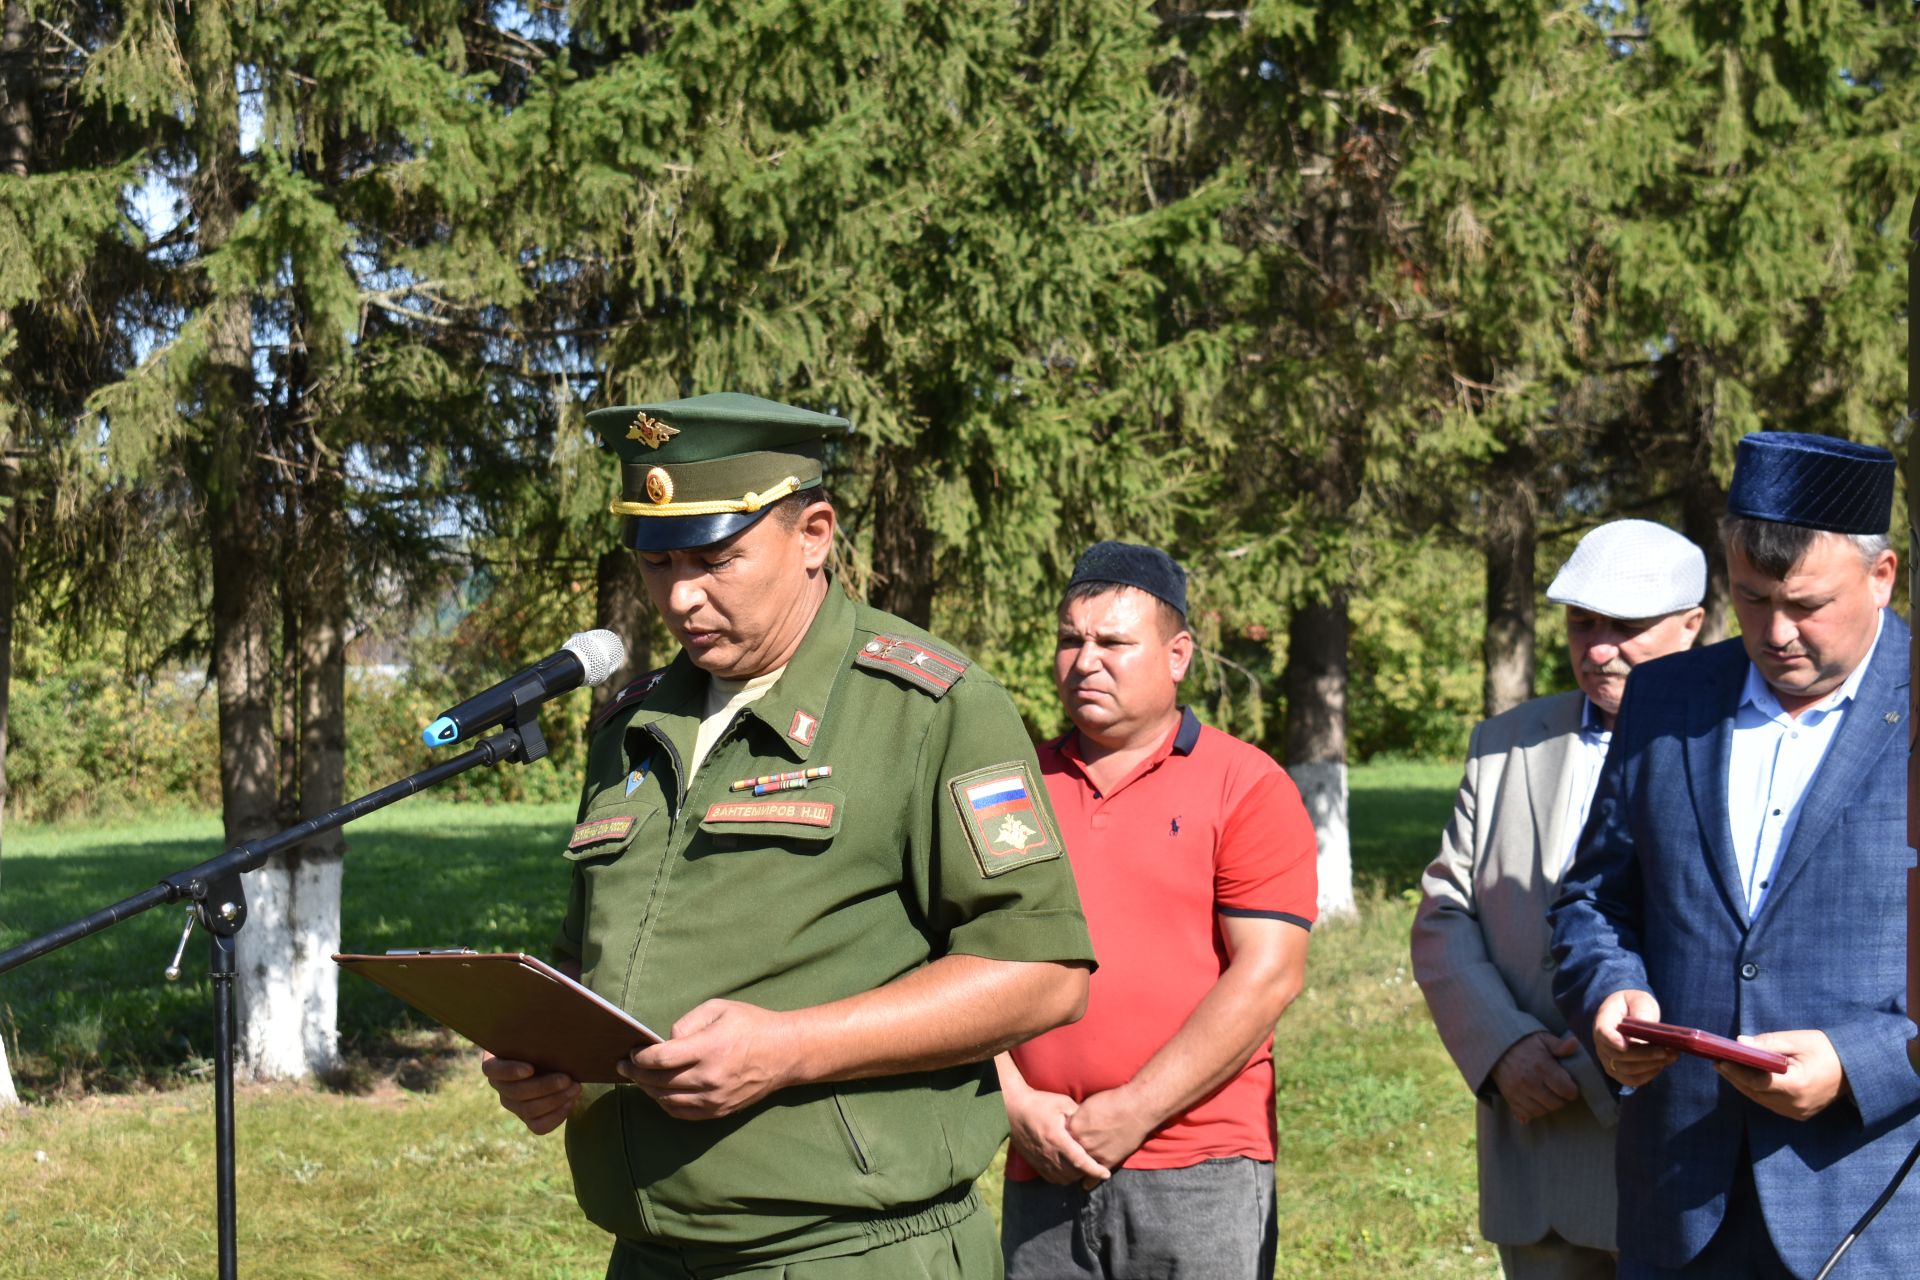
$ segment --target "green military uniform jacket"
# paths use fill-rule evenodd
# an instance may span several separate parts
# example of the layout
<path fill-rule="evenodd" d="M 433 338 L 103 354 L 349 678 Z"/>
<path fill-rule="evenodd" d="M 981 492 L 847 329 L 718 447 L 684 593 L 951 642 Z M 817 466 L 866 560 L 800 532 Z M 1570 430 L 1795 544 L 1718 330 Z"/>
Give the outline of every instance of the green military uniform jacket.
<path fill-rule="evenodd" d="M 1004 689 L 928 636 L 879 611 L 853 603 L 832 583 L 822 606 L 779 681 L 727 728 L 688 787 L 685 766 L 703 713 L 708 678 L 685 657 L 625 692 L 593 735 L 579 823 L 565 854 L 574 866 L 569 907 L 556 951 L 579 962 L 586 985 L 661 1030 L 706 999 L 724 996 L 778 1011 L 817 1005 L 873 989 L 954 952 L 1010 961 L 1092 961 L 1091 942 L 1030 743 Z M 725 1119 L 677 1121 L 634 1086 L 589 1086 L 567 1125 L 567 1147 L 580 1206 L 595 1223 L 629 1241 L 670 1243 L 707 1262 L 833 1256 L 949 1224 L 972 1209 L 971 1190 L 1007 1133 L 992 1062 L 911 1075 L 789 1088 Z M 761 798 L 728 789 L 733 781 L 827 765 L 832 776 Z"/>

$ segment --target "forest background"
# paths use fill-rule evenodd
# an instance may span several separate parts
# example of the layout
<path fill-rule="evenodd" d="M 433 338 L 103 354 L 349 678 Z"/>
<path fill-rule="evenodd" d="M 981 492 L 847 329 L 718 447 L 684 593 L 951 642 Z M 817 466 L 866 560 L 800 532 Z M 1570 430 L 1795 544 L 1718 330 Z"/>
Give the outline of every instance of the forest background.
<path fill-rule="evenodd" d="M 1920 20 L 1911 1 L 1260 3 L 644 3 L 639 0 L 4 0 L 0 42 L 0 813 L 49 820 L 219 806 L 230 843 L 267 833 L 426 763 L 417 730 L 445 706 L 597 624 L 622 632 L 636 673 L 671 656 L 606 509 L 616 472 L 583 429 L 587 409 L 730 388 L 846 414 L 856 434 L 831 462 L 847 588 L 950 639 L 1009 685 L 1036 735 L 1060 727 L 1049 679 L 1053 603 L 1078 551 L 1102 536 L 1161 543 L 1188 566 L 1201 659 L 1186 692 L 1209 719 L 1270 748 L 1314 801 L 1331 909 L 1343 905 L 1345 764 L 1358 758 L 1458 756 L 1475 719 L 1572 680 L 1542 586 L 1583 531 L 1621 515 L 1668 521 L 1709 551 L 1709 641 L 1727 635 L 1726 575 L 1715 532 L 1737 439 L 1752 429 L 1816 431 L 1902 448 L 1907 206 L 1920 186 Z M 343 841 L 319 838 L 257 876 L 243 954 L 243 1052 L 256 1075 L 298 1075 L 334 1064 L 331 987 Z M 575 792 L 588 702 L 549 708 L 550 763 L 461 779 L 458 796 L 550 800 Z"/>

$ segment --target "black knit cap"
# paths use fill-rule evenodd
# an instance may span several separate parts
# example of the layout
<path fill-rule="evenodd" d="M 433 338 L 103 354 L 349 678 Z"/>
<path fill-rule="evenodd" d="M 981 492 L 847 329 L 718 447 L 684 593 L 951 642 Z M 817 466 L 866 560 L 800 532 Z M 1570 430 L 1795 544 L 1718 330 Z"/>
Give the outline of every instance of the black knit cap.
<path fill-rule="evenodd" d="M 1166 552 L 1154 547 L 1109 540 L 1094 544 L 1079 557 L 1068 585 L 1069 590 L 1082 583 L 1106 583 L 1137 588 L 1162 600 L 1178 612 L 1184 621 L 1187 611 L 1186 573 Z"/>

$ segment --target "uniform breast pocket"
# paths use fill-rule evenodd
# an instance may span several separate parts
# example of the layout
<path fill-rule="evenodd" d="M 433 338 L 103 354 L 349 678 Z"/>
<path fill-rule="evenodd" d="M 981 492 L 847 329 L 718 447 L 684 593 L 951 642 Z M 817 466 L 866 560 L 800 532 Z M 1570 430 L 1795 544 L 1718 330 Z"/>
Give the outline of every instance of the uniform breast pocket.
<path fill-rule="evenodd" d="M 624 810 L 617 812 L 603 811 L 597 814 L 591 811 L 576 825 L 562 855 L 576 865 L 586 866 L 609 862 L 617 858 L 630 847 L 638 834 L 657 813 L 657 809 Z"/>
<path fill-rule="evenodd" d="M 722 801 L 710 804 L 699 823 L 706 852 L 723 853 L 753 848 L 778 848 L 793 853 L 811 855 L 823 852 L 839 834 L 846 813 L 845 793 L 830 787 L 810 787 L 765 798 Z"/>
<path fill-rule="evenodd" d="M 576 827 L 562 854 L 575 869 L 574 905 L 581 913 L 578 924 L 582 931 L 583 965 L 589 972 L 597 968 L 602 948 L 615 944 L 639 907 L 645 903 L 656 858 L 640 857 L 637 851 L 664 843 L 657 833 L 664 820 L 661 807 L 624 808 L 617 812 L 590 811 Z"/>

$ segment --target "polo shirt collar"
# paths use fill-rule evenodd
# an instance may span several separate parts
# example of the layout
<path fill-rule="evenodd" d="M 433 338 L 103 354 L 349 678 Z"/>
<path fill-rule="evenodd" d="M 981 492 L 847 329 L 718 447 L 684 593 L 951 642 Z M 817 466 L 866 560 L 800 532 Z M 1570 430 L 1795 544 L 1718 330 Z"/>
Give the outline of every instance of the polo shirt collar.
<path fill-rule="evenodd" d="M 1201 723 L 1189 707 L 1180 705 L 1180 722 L 1158 749 L 1122 781 L 1105 793 L 1103 798 L 1110 798 L 1155 769 L 1171 755 L 1191 756 L 1201 736 Z M 1085 778 L 1086 768 L 1080 749 L 1080 733 L 1074 728 L 1057 741 L 1055 747 Z"/>
<path fill-rule="evenodd" d="M 1197 744 L 1200 737 L 1201 723 L 1190 707 L 1184 705 L 1180 706 L 1181 720 L 1174 736 L 1171 748 L 1172 752 L 1181 755 L 1191 755 Z"/>

